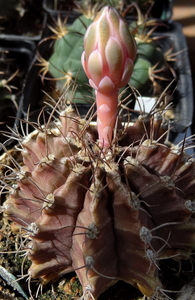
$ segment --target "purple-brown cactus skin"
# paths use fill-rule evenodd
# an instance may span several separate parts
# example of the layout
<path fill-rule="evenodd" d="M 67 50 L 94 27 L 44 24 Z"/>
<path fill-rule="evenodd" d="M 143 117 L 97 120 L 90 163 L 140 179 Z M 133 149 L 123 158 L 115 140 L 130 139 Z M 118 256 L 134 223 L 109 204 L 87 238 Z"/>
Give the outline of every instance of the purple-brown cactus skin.
<path fill-rule="evenodd" d="M 108 288 L 120 279 L 140 289 L 144 295 L 155 298 L 163 289 L 159 276 L 159 261 L 168 258 L 177 260 L 190 258 L 195 248 L 195 220 L 194 216 L 195 208 L 195 160 L 184 153 L 185 147 L 185 141 L 181 147 L 168 144 L 166 137 L 168 131 L 164 123 L 163 116 L 164 112 L 157 107 L 148 114 L 142 114 L 133 125 L 127 124 L 123 126 L 119 119 L 115 137 L 111 140 L 107 140 L 108 144 L 102 146 L 99 142 L 99 127 L 95 125 L 88 119 L 81 119 L 71 106 L 65 106 L 61 111 L 58 119 L 54 113 L 61 108 L 56 105 L 46 125 L 32 124 L 37 129 L 23 138 L 16 134 L 13 138 L 18 138 L 23 161 L 22 167 L 12 159 L 16 170 L 10 168 L 2 181 L 2 191 L 8 188 L 7 198 L 2 207 L 5 216 L 17 223 L 26 231 L 27 240 L 26 249 L 27 255 L 32 263 L 28 272 L 30 278 L 39 278 L 44 285 L 71 271 L 75 271 L 83 287 L 83 300 L 96 299 Z M 16 177 L 16 183 L 10 187 L 10 182 Z"/>
<path fill-rule="evenodd" d="M 135 124 L 125 127 L 122 134 L 118 128 L 120 138 L 113 142 L 110 152 L 106 153 L 99 148 L 97 136 L 97 129 L 86 120 L 80 119 L 71 107 L 67 107 L 61 114 L 58 122 L 54 121 L 31 133 L 20 142 L 24 165 L 16 171 L 17 184 L 8 188 L 12 190 L 3 206 L 5 216 L 19 224 L 27 232 L 29 239 L 26 249 L 28 257 L 32 263 L 28 275 L 33 278 L 40 278 L 43 284 L 55 279 L 66 273 L 75 270 L 83 287 L 83 299 L 96 298 L 110 286 L 120 279 L 137 287 L 147 296 L 152 296 L 163 288 L 158 277 L 158 262 L 164 258 L 189 259 L 195 247 L 194 208 L 195 186 L 195 163 L 193 159 L 184 154 L 183 150 L 175 146 L 169 147 L 164 143 L 165 139 L 159 116 L 140 116 Z M 8 180 L 10 176 L 6 175 L 4 181 Z M 151 132 L 156 139 L 152 139 Z"/>

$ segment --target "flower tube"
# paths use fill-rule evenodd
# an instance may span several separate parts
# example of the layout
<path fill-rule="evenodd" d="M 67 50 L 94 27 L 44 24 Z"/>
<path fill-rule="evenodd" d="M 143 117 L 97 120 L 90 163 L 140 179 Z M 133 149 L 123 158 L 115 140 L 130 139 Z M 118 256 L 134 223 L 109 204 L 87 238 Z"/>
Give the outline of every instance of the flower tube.
<path fill-rule="evenodd" d="M 119 89 L 125 86 L 129 81 L 133 71 L 135 56 L 136 58 L 136 43 L 129 30 L 127 25 L 124 20 L 115 9 L 109 6 L 105 6 L 100 11 L 91 25 L 87 29 L 84 39 L 84 51 L 81 58 L 83 67 L 87 76 L 89 79 L 89 83 L 96 91 L 97 119 L 97 124 L 100 146 L 105 147 L 109 147 L 112 141 L 113 129 L 117 118 L 118 95 Z"/>

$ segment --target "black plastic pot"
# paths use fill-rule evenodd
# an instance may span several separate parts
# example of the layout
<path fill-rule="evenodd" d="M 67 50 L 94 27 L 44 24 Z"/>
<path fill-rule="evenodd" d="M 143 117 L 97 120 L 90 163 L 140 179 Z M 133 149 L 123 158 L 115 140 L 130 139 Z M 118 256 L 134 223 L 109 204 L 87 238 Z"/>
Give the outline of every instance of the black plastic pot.
<path fill-rule="evenodd" d="M 74 3 L 74 1 L 68 0 L 70 1 L 58 0 L 43 0 L 43 7 L 45 11 L 49 14 L 60 13 L 64 13 L 71 10 L 76 7 Z"/>
<path fill-rule="evenodd" d="M 150 16 L 154 18 L 159 19 L 166 21 L 172 18 L 172 0 L 156 0 L 150 12 Z M 61 14 L 59 13 L 64 13 L 69 11 L 73 11 L 71 10 L 76 7 L 74 3 L 74 1 L 56 0 L 43 0 L 43 7 L 45 11 L 49 14 L 53 15 L 54 13 Z M 130 4 L 137 1 L 135 0 L 129 0 L 125 2 L 129 4 Z M 137 0 L 138 3 L 140 1 L 138 0 Z M 109 2 L 112 3 L 112 1 Z"/>
<path fill-rule="evenodd" d="M 172 16 L 172 0 L 161 0 L 163 1 L 156 0 L 154 5 L 151 11 L 151 16 L 157 19 L 162 19 L 160 20 L 166 21 L 170 20 Z"/>
<path fill-rule="evenodd" d="M 149 13 L 150 18 L 158 19 L 164 21 L 169 21 L 171 19 L 172 15 L 172 0 L 155 0 L 153 5 Z M 131 0 L 128 2 L 137 2 L 135 1 Z M 140 1 L 138 0 L 137 0 L 138 2 Z M 149 3 L 149 5 L 148 8 L 150 5 Z"/>
<path fill-rule="evenodd" d="M 17 70 L 19 70 L 17 76 L 12 79 L 8 84 L 12 85 L 18 89 L 12 89 L 14 99 L 18 106 L 18 110 L 7 101 L 11 101 L 5 98 L 0 105 L 0 114 L 1 122 L 4 122 L 4 124 L 0 124 L 1 128 L 0 130 L 4 131 L 8 130 L 6 126 L 13 127 L 17 127 L 19 123 L 19 118 L 23 117 L 22 116 L 21 105 L 21 100 L 23 88 L 24 80 L 32 62 L 36 50 L 35 43 L 29 40 L 26 40 L 21 37 L 14 36 L 8 35 L 0 35 L 0 49 L 1 53 L 6 53 L 6 61 L 2 62 L 5 66 L 7 60 L 8 65 L 9 63 L 9 68 L 10 76 Z M 6 148 L 12 145 L 14 140 L 6 142 Z M 8 138 L 1 136 L 0 141 L 3 142 Z"/>
<path fill-rule="evenodd" d="M 185 37 L 183 34 L 181 24 L 172 21 L 166 31 L 161 32 L 161 35 L 166 37 L 168 42 L 164 46 L 164 51 L 166 51 L 173 47 L 173 53 L 177 53 L 174 58 L 177 60 L 173 63 L 173 68 L 177 75 L 176 89 L 173 95 L 174 112 L 175 116 L 174 120 L 172 120 L 171 127 L 173 127 L 172 132 L 173 136 L 179 133 L 185 132 L 186 129 L 192 124 L 193 108 L 193 90 L 191 72 L 187 45 Z M 161 42 L 163 44 L 163 38 Z"/>
<path fill-rule="evenodd" d="M 26 118 L 29 111 L 30 106 L 30 111 L 29 120 L 35 122 L 36 122 L 42 108 L 44 104 L 42 100 L 45 96 L 46 93 L 50 94 L 54 90 L 55 92 L 55 82 L 52 83 L 51 81 L 45 80 L 42 79 L 40 72 L 41 67 L 40 67 L 36 56 L 35 56 L 28 72 L 25 80 L 23 92 L 21 100 L 21 106 L 23 117 Z M 56 11 L 51 11 L 51 14 L 47 14 L 46 21 L 46 25 L 45 25 L 41 40 L 42 42 L 37 47 L 37 51 L 44 59 L 48 60 L 52 52 L 52 46 L 51 48 L 52 40 L 48 39 L 54 34 L 48 26 L 48 25 L 52 27 L 55 24 L 53 23 L 59 16 Z M 60 16 L 64 18 L 68 16 L 68 24 L 71 24 L 74 19 L 73 15 L 69 17 L 66 12 L 62 12 Z M 84 108 L 85 112 L 87 112 L 88 108 Z M 56 93 L 54 96 L 59 97 Z"/>
<path fill-rule="evenodd" d="M 73 10 L 73 8 L 76 8 L 75 4 L 71 1 L 57 0 L 58 1 L 52 0 L 43 0 L 43 10 L 45 11 L 47 18 L 46 16 L 47 22 L 46 20 L 47 25 L 48 23 L 50 24 L 52 20 L 59 18 L 59 16 L 62 20 L 66 18 L 67 18 L 67 23 L 71 24 L 80 14 L 79 12 Z M 43 31 L 43 35 L 45 35 L 45 31 Z M 54 4 L 57 3 L 57 5 Z"/>
<path fill-rule="evenodd" d="M 176 80 L 171 85 L 169 90 L 173 91 L 171 103 L 173 104 L 174 112 L 174 119 L 170 119 L 170 127 L 172 128 L 170 131 L 170 141 L 174 141 L 178 133 L 184 133 L 187 129 L 192 123 L 193 111 L 193 90 L 191 72 L 187 45 L 185 37 L 183 34 L 181 24 L 174 22 L 170 21 L 166 25 L 166 27 L 160 27 L 154 32 L 153 37 L 159 37 L 158 41 L 161 46 L 164 54 L 171 49 L 171 53 L 173 54 L 173 61 L 171 65 L 173 69 L 176 74 Z M 164 89 L 168 85 L 165 81 Z M 143 93 L 142 96 L 146 96 Z"/>
<path fill-rule="evenodd" d="M 12 11 L 12 15 L 8 17 L 2 18 L 3 21 L 5 19 L 4 23 L 0 24 L 0 35 L 6 34 L 4 35 L 9 36 L 12 38 L 12 36 L 23 37 L 24 40 L 28 39 L 37 43 L 41 39 L 42 33 L 45 23 L 46 15 L 42 7 L 42 0 L 35 0 L 31 1 L 26 1 L 29 5 L 29 7 L 27 11 L 24 10 L 23 12 L 16 11 L 17 17 L 15 15 Z M 24 6 L 25 5 L 25 1 L 23 1 Z"/>

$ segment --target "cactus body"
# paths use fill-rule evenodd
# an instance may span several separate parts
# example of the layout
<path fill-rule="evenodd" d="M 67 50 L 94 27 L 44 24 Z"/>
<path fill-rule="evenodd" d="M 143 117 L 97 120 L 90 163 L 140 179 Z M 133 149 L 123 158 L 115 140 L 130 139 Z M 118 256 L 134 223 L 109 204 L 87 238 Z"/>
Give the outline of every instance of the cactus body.
<path fill-rule="evenodd" d="M 26 246 L 28 258 L 33 262 L 28 272 L 32 278 L 40 278 L 45 283 L 75 269 L 82 285 L 86 299 L 89 295 L 93 295 L 95 299 L 106 289 L 120 279 L 137 287 L 148 296 L 154 295 L 161 285 L 158 275 L 158 264 L 160 260 L 169 257 L 176 259 L 188 259 L 195 248 L 194 208 L 195 186 L 195 163 L 193 159 L 189 158 L 179 149 L 167 147 L 162 136 L 161 119 L 155 117 L 141 116 L 134 125 L 128 126 L 124 129 L 117 144 L 112 144 L 110 153 L 102 153 L 97 144 L 97 133 L 96 128 L 85 120 L 80 120 L 69 106 L 60 116 L 59 120 L 42 127 L 23 139 L 21 144 L 24 166 L 16 172 L 17 184 L 12 187 L 12 191 L 3 206 L 5 215 L 22 226 L 27 233 L 30 240 Z M 150 136 L 152 130 L 155 140 Z"/>

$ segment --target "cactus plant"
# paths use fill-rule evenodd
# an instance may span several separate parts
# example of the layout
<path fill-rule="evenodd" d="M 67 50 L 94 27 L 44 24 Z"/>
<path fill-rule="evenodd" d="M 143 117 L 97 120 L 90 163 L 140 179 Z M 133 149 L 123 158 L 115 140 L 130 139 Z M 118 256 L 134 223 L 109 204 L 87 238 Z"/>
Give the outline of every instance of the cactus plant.
<path fill-rule="evenodd" d="M 68 19 L 65 19 L 65 24 L 59 18 L 56 25 L 49 26 L 51 30 L 56 34 L 50 38 L 55 39 L 52 53 L 47 61 L 38 54 L 38 63 L 41 67 L 40 71 L 43 79 L 49 79 L 54 81 L 56 89 L 62 94 L 66 88 L 72 82 L 75 86 L 75 93 L 74 102 L 82 104 L 93 104 L 94 100 L 93 90 L 89 87 L 87 78 L 81 66 L 80 59 L 83 49 L 83 36 L 87 28 L 91 23 L 98 8 L 97 3 L 95 6 L 89 5 L 90 0 L 80 4 L 78 10 L 83 15 L 79 15 L 71 25 L 67 23 Z M 144 96 L 154 96 L 159 97 L 162 92 L 168 83 L 175 79 L 175 75 L 172 71 L 172 65 L 168 60 L 158 40 L 158 35 L 153 38 L 152 32 L 163 23 L 156 20 L 147 20 L 147 17 L 144 17 L 140 8 L 137 4 L 132 4 L 137 11 L 137 21 L 131 22 L 129 26 L 130 31 L 134 33 L 135 38 L 138 50 L 133 73 L 131 79 L 126 86 L 126 90 L 121 89 L 123 100 L 131 93 L 131 88 L 127 89 L 128 85 L 132 86 L 136 89 Z"/>
<path fill-rule="evenodd" d="M 80 59 L 83 48 L 83 36 L 87 28 L 92 21 L 92 17 L 88 18 L 84 15 L 78 18 L 74 21 L 72 25 L 66 27 L 66 31 L 65 35 L 61 36 L 56 40 L 53 53 L 50 58 L 48 63 L 48 70 L 53 77 L 53 78 L 58 79 L 56 86 L 57 90 L 61 90 L 61 95 L 66 88 L 71 82 L 76 81 L 77 86 L 75 98 L 76 102 L 82 103 L 86 103 L 86 97 L 84 101 L 83 99 L 85 95 L 90 103 L 93 95 L 91 90 L 85 85 L 87 82 L 87 78 L 82 68 Z"/>
<path fill-rule="evenodd" d="M 146 16 L 142 12 L 138 5 L 135 2 L 133 6 L 137 9 L 137 19 L 130 24 L 130 31 L 134 32 L 134 36 L 136 40 L 138 50 L 137 55 L 136 61 L 134 69 L 134 73 L 130 81 L 130 83 L 133 87 L 138 89 L 142 94 L 150 96 L 159 96 L 162 92 L 166 85 L 163 84 L 163 82 L 170 82 L 174 79 L 176 79 L 176 75 L 169 61 L 169 57 L 165 53 L 157 40 L 163 38 L 163 35 L 153 34 L 157 27 L 167 26 L 159 20 L 148 20 Z M 169 54 L 176 58 L 176 54 L 172 53 L 173 49 L 169 49 Z"/>
<path fill-rule="evenodd" d="M 24 158 L 22 167 L 12 158 L 15 169 L 10 168 L 2 180 L 2 190 L 9 190 L 8 196 L 2 207 L 5 216 L 19 224 L 27 235 L 26 253 L 32 263 L 28 273 L 30 278 L 39 278 L 44 284 L 74 270 L 78 276 L 83 288 L 83 299 L 97 299 L 100 294 L 120 279 L 138 288 L 148 297 L 157 297 L 164 292 L 159 276 L 159 261 L 169 258 L 178 260 L 190 258 L 195 248 L 194 207 L 195 187 L 195 161 L 184 153 L 186 143 L 176 146 L 167 144 L 166 136 L 168 131 L 164 118 L 164 111 L 156 107 L 148 114 L 142 113 L 134 124 L 123 124 L 117 114 L 111 115 L 109 120 L 104 120 L 101 115 L 101 122 L 112 122 L 111 135 L 102 137 L 103 128 L 92 123 L 91 118 L 81 119 L 71 105 L 66 105 L 61 97 L 45 124 L 30 124 L 36 128 L 32 133 L 22 136 L 16 132 L 12 133 L 19 142 L 18 149 Z M 115 91 L 128 80 L 132 70 L 132 62 L 135 57 L 135 45 L 125 23 L 115 9 L 106 6 L 99 13 L 95 20 L 97 26 L 90 26 L 86 35 L 83 64 L 91 85 L 97 89 L 97 99 L 102 94 Z M 110 99 L 116 112 L 116 100 L 107 96 L 102 101 L 112 110 Z M 94 66 L 94 51 L 103 69 Z M 115 71 L 115 66 L 121 62 L 118 75 Z M 116 44 L 120 39 L 122 45 L 117 49 Z M 16 177 L 16 183 L 11 185 L 12 179 Z M 126 48 L 131 44 L 130 54 Z M 59 111 L 59 118 L 54 114 Z M 110 39 L 107 31 L 111 33 Z M 122 39 L 125 33 L 126 39 Z"/>

